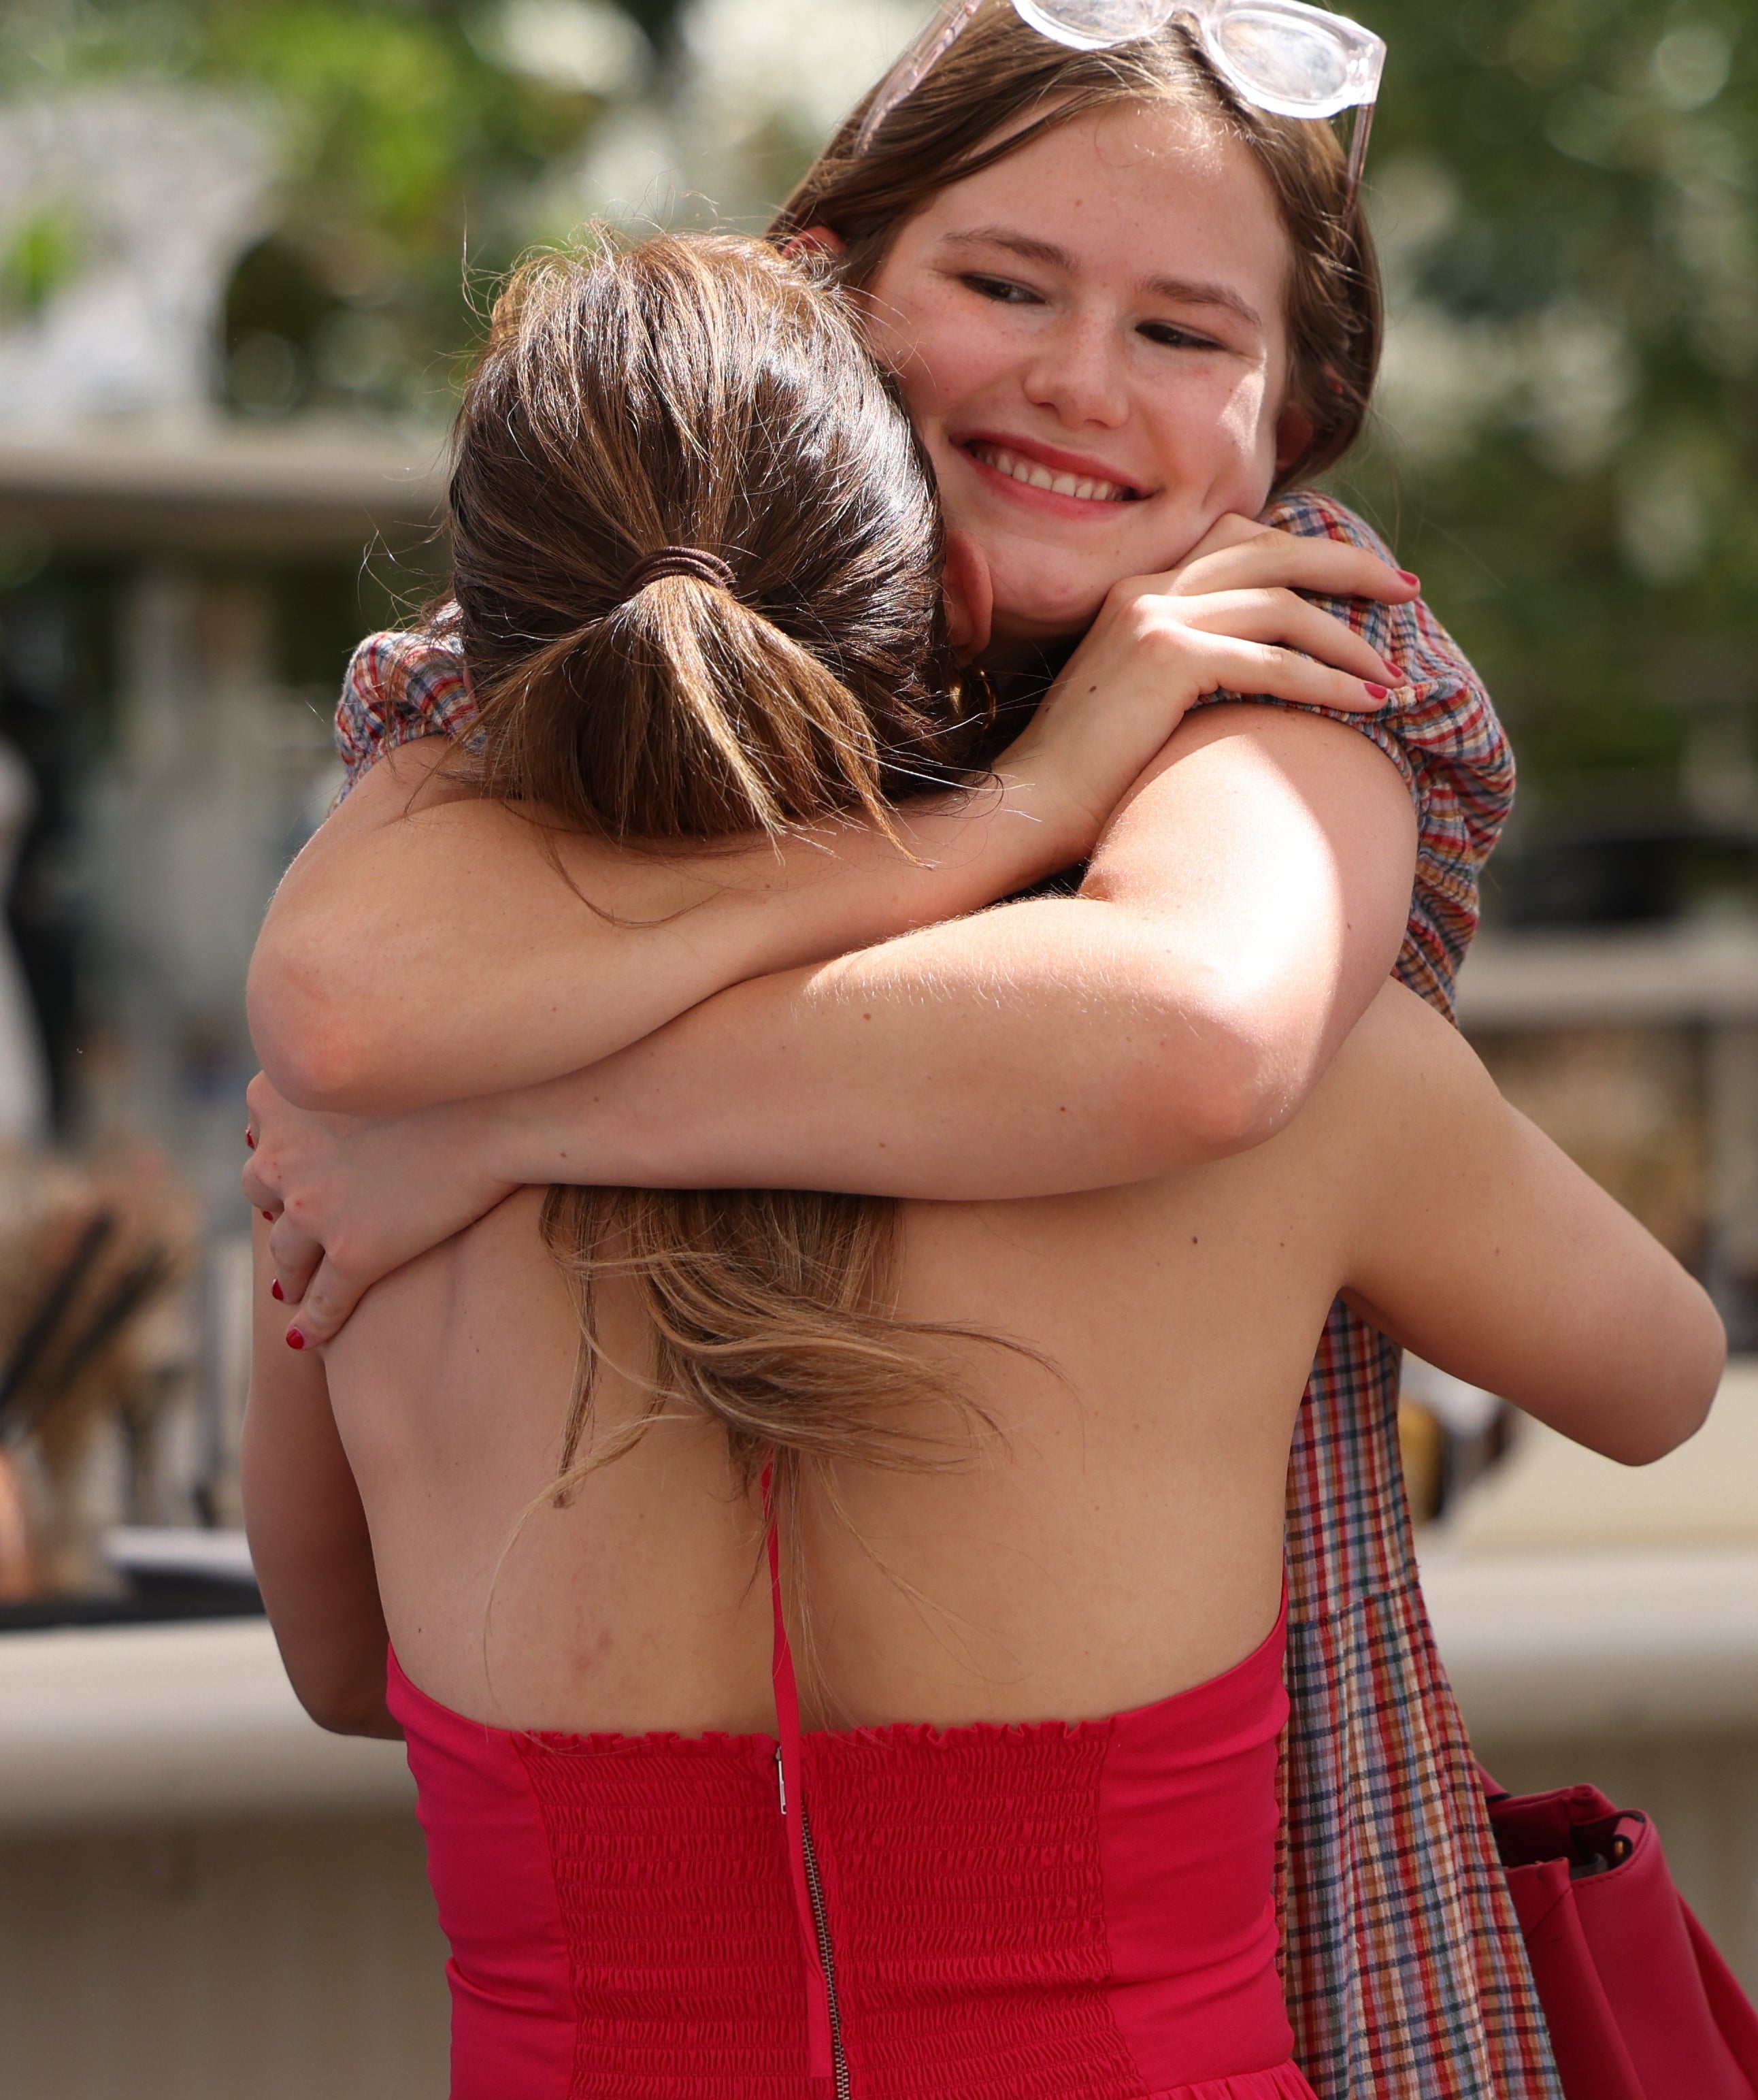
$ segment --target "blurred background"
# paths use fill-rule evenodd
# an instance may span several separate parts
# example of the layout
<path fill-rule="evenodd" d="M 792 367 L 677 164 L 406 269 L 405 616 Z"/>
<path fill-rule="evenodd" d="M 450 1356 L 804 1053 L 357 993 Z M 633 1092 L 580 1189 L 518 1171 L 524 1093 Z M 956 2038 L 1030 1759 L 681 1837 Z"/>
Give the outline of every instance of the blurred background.
<path fill-rule="evenodd" d="M 248 1306 L 238 1142 L 251 1061 L 240 986 L 264 902 L 337 786 L 330 715 L 351 643 L 421 606 L 443 566 L 434 536 L 447 413 L 500 270 L 588 219 L 760 224 L 830 127 L 923 19 L 916 0 L 7 0 L 0 11 L 0 2088 L 24 2099 L 395 2093 L 443 2090 L 443 2013 L 432 1921 L 395 1753 L 321 1739 L 290 1708 L 232 1530 Z M 1367 188 L 1387 271 L 1392 322 L 1377 424 L 1336 485 L 1384 531 L 1488 679 L 1521 756 L 1519 812 L 1493 867 L 1464 1019 L 1507 1091 L 1712 1284 L 1740 1349 L 1758 1348 L 1758 26 L 1747 0 L 1361 0 L 1391 51 Z M 1411 1364 L 1405 1449 L 1441 1642 L 1490 1762 L 1519 1785 L 1590 1777 L 1660 1814 L 1676 1868 L 1749 1984 L 1758 1983 L 1758 1383 L 1738 1365 L 1709 1432 L 1650 1474 L 1628 1476 L 1524 1428 L 1497 1401 Z"/>

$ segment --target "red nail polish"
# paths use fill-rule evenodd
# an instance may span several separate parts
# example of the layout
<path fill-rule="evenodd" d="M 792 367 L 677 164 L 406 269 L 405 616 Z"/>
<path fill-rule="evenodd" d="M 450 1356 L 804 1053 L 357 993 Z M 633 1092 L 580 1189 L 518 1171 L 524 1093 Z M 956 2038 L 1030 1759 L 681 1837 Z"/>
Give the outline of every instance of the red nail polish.
<path fill-rule="evenodd" d="M 278 1302 L 284 1302 L 284 1295 L 277 1278 L 271 1283 L 271 1296 Z"/>
<path fill-rule="evenodd" d="M 1370 697 L 1377 701 L 1382 701 L 1389 697 L 1389 689 L 1383 686 L 1364 681 L 1364 690 Z"/>
<path fill-rule="evenodd" d="M 253 1150 L 256 1149 L 257 1140 L 253 1133 L 248 1129 L 245 1134 L 247 1148 Z"/>
<path fill-rule="evenodd" d="M 1413 572 L 1400 569 L 1398 572 L 1401 578 L 1408 586 L 1420 586 L 1421 580 L 1419 576 Z"/>
<path fill-rule="evenodd" d="M 268 1210 L 263 1210 L 261 1214 L 265 1221 L 273 1224 L 275 1220 L 275 1213 Z"/>
<path fill-rule="evenodd" d="M 302 1350 L 306 1345 L 306 1339 L 297 1326 L 289 1327 L 285 1338 L 287 1346 L 293 1350 Z"/>

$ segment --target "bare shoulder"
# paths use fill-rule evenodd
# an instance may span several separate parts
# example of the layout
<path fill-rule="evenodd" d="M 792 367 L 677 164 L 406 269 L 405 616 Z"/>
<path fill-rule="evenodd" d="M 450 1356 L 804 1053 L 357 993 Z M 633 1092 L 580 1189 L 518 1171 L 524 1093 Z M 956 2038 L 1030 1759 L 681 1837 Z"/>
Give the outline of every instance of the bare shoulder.
<path fill-rule="evenodd" d="M 1491 1084 L 1484 1069 L 1456 1025 L 1422 998 L 1395 979 L 1386 982 L 1346 1043 L 1337 1061 L 1342 1079 L 1389 1085 L 1400 1098 L 1407 1092 L 1412 1100 L 1437 1085 Z"/>
<path fill-rule="evenodd" d="M 1505 1105 L 1485 1068 L 1456 1026 L 1419 996 L 1394 980 L 1386 982 L 1345 1041 L 1308 1104 L 1285 1133 L 1306 1145 L 1324 1148 L 1355 1175 L 1372 1180 L 1388 1170 L 1407 1174 L 1416 1159 L 1431 1176 L 1506 1118 Z"/>

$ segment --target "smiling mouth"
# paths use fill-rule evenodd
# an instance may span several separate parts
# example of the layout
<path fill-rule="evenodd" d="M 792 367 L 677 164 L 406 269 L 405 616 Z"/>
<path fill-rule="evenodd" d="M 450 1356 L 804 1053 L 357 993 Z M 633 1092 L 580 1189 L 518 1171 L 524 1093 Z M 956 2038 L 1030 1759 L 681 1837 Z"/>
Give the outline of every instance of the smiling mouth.
<path fill-rule="evenodd" d="M 963 447 L 967 454 L 993 470 L 1023 484 L 1060 496 L 1099 503 L 1121 503 L 1141 501 L 1140 492 L 1130 485 L 1055 470 L 997 443 L 973 439 Z"/>

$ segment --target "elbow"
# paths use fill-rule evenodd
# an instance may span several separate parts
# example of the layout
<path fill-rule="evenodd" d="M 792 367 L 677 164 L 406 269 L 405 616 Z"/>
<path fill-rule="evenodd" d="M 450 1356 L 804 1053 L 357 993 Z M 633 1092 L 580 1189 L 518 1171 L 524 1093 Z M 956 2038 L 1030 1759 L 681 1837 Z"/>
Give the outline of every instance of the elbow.
<path fill-rule="evenodd" d="M 1276 1135 L 1295 1114 L 1308 1091 L 1291 1079 L 1289 1060 L 1254 1017 L 1217 999 L 1197 1005 L 1191 1000 L 1187 981 L 1156 1017 L 1160 1053 L 1141 1074 L 1143 1096 L 1137 1105 L 1146 1150 L 1152 1155 L 1144 1173 L 1171 1171 L 1249 1150 Z"/>
<path fill-rule="evenodd" d="M 310 1718 L 325 1732 L 344 1736 L 402 1740 L 403 1732 L 389 1711 L 385 1676 L 381 1670 L 375 1678 L 346 1679 L 326 1676 L 322 1681 L 293 1682 L 300 1704 Z"/>
<path fill-rule="evenodd" d="M 1646 1467 L 1667 1456 L 1696 1435 L 1707 1421 L 1721 1388 L 1727 1354 L 1726 1330 L 1707 1293 L 1693 1283 L 1694 1304 L 1670 1354 L 1665 1373 L 1654 1378 L 1639 1418 L 1631 1423 L 1615 1444 L 1605 1445 L 1606 1454 L 1629 1467 Z"/>
<path fill-rule="evenodd" d="M 375 1704 L 364 1701 L 339 1703 L 316 1709 L 308 1706 L 305 1710 L 320 1728 L 329 1733 L 353 1737 L 395 1741 L 403 1740 L 403 1732 L 381 1698 Z"/>
<path fill-rule="evenodd" d="M 247 1012 L 252 1039 L 261 1067 L 281 1096 L 297 1108 L 322 1113 L 372 1114 L 396 1099 L 396 1066 L 390 1046 L 374 1024 L 375 988 L 350 982 L 345 969 L 314 960 L 260 948 L 253 962 L 247 989 Z"/>
<path fill-rule="evenodd" d="M 1205 1158 L 1218 1159 L 1250 1149 L 1275 1136 L 1289 1122 L 1305 1095 L 1290 1083 L 1284 1065 L 1258 1044 L 1240 1039 L 1231 1043 L 1215 1057 L 1196 1101 L 1195 1128 Z"/>

